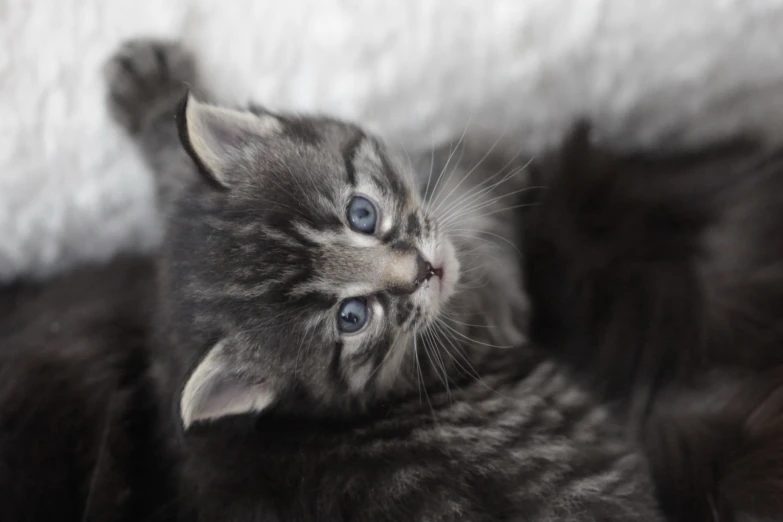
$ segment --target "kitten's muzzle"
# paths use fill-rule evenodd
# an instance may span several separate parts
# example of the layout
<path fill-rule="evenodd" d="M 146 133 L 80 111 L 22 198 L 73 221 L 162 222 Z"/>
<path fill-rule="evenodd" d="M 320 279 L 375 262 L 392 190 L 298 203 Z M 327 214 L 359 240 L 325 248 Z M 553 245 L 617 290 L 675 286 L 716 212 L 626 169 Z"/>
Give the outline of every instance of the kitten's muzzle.
<path fill-rule="evenodd" d="M 417 254 L 417 265 L 418 271 L 417 276 L 414 282 L 414 286 L 418 287 L 419 286 L 426 281 L 428 281 L 431 277 L 436 276 L 442 279 L 443 275 L 443 268 L 435 268 L 419 254 Z"/>
<path fill-rule="evenodd" d="M 442 277 L 443 272 L 442 268 L 434 268 L 431 263 L 424 259 L 424 257 L 417 251 L 415 255 L 415 269 L 416 273 L 415 278 L 407 283 L 393 285 L 388 290 L 391 294 L 399 295 L 412 294 L 424 283 L 429 280 L 434 276 Z"/>

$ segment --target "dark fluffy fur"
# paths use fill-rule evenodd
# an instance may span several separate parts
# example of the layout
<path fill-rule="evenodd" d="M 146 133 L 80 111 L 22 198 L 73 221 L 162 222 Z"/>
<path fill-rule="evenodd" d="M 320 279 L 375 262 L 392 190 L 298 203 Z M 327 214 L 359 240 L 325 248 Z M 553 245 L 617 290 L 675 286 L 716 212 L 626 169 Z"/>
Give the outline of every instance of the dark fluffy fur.
<path fill-rule="evenodd" d="M 6 521 L 119 521 L 162 520 L 168 517 L 165 507 L 172 494 L 168 477 L 169 465 L 156 431 L 156 405 L 145 377 L 153 300 L 151 295 L 153 266 L 149 259 L 119 259 L 107 267 L 90 267 L 43 284 L 20 284 L 0 291 L 0 519 Z"/>
<path fill-rule="evenodd" d="M 621 424 L 562 368 L 521 343 L 522 296 L 510 241 L 512 218 L 489 212 L 475 192 L 463 193 L 461 214 L 441 214 L 441 223 L 469 224 L 476 235 L 485 227 L 500 240 L 482 251 L 468 234 L 461 265 L 486 269 L 481 280 L 471 281 L 469 268 L 463 272 L 466 290 L 454 294 L 460 316 L 454 340 L 441 333 L 441 345 L 411 336 L 395 369 L 380 350 L 396 348 L 391 334 L 423 334 L 424 313 L 437 310 L 424 292 L 418 277 L 393 258 L 394 251 L 431 250 L 437 223 L 378 141 L 350 125 L 332 120 L 219 110 L 192 100 L 181 114 L 191 149 L 223 191 L 202 181 L 175 141 L 171 110 L 192 70 L 190 57 L 177 45 L 142 40 L 126 44 L 109 64 L 110 109 L 163 177 L 171 175 L 168 228 L 157 275 L 147 261 L 118 261 L 103 269 L 89 268 L 37 289 L 16 289 L 0 333 L 8 390 L 0 392 L 0 417 L 4 422 L 1 488 L 19 487 L 18 497 L 0 499 L 12 511 L 2 520 L 142 520 L 171 519 L 210 521 L 395 522 L 406 520 L 452 522 L 660 522 L 644 455 L 625 439 Z M 359 295 L 378 300 L 379 327 L 336 335 L 337 293 L 358 284 L 379 284 Z M 359 239 L 345 226 L 347 199 L 361 187 L 389 217 L 388 237 Z M 441 180 L 454 193 L 470 172 Z M 437 276 L 441 283 L 457 271 L 453 262 Z M 409 299 L 419 307 L 415 314 L 403 306 Z M 60 337 L 45 334 L 55 321 Z M 375 271 L 395 269 L 375 279 Z"/>
<path fill-rule="evenodd" d="M 183 409 L 185 390 L 225 338 L 238 362 L 234 374 L 251 374 L 253 384 L 269 386 L 277 397 L 261 411 L 232 412 L 173 429 L 180 450 L 183 496 L 201 521 L 358 521 L 562 522 L 660 521 L 645 462 L 633 444 L 628 445 L 616 420 L 558 366 L 542 360 L 532 349 L 516 344 L 501 321 L 514 306 L 520 281 L 496 260 L 507 259 L 504 248 L 462 259 L 462 265 L 491 269 L 473 290 L 464 290 L 460 318 L 479 331 L 450 340 L 451 346 L 425 345 L 423 336 L 409 341 L 400 370 L 381 389 L 374 386 L 386 360 L 381 349 L 395 346 L 391 337 L 365 347 L 378 361 L 364 387 L 353 390 L 345 358 L 351 337 L 330 335 L 334 314 L 310 308 L 332 309 L 335 296 L 348 283 L 362 282 L 368 257 L 373 269 L 384 266 L 383 250 L 344 242 L 328 248 L 318 247 L 320 238 L 299 237 L 302 219 L 326 240 L 344 235 L 342 194 L 375 176 L 387 197 L 378 199 L 397 225 L 382 243 L 403 251 L 443 224 L 423 213 L 418 226 L 392 210 L 408 197 L 403 170 L 396 168 L 382 145 L 351 126 L 331 120 L 260 113 L 265 122 L 274 117 L 274 134 L 256 135 L 236 126 L 244 120 L 234 113 L 219 137 L 235 137 L 238 144 L 225 159 L 236 161 L 226 168 L 204 147 L 203 128 L 186 120 L 204 109 L 191 99 L 179 114 L 181 133 L 209 176 L 225 184 L 222 191 L 194 176 L 169 217 L 161 283 L 162 362 L 172 369 L 163 401 Z M 505 232 L 502 214 L 471 216 L 466 212 L 459 220 L 475 228 L 489 221 L 496 236 Z M 392 304 L 420 296 L 383 285 L 376 294 Z M 324 276 L 330 287 L 299 296 L 294 290 Z M 134 69 L 147 85 L 167 73 Z M 351 277 L 331 277 L 334 261 L 350 268 Z M 112 93 L 127 89 L 128 75 L 114 76 Z M 148 148 L 142 140 L 142 149 L 152 164 L 162 150 Z M 142 134 L 171 133 L 172 127 L 147 127 Z M 152 46 L 168 56 L 179 47 Z M 315 328 L 307 321 L 322 314 L 326 319 Z M 387 327 L 398 312 L 386 307 Z M 151 110 L 143 97 L 135 113 Z M 423 211 L 422 204 L 408 202 L 405 207 Z M 467 175 L 440 181 L 459 184 Z M 510 324 L 522 323 L 521 311 Z M 423 335 L 417 322 L 413 334 Z"/>
<path fill-rule="evenodd" d="M 176 487 L 171 480 L 174 463 L 155 427 L 158 412 L 149 394 L 153 388 L 146 377 L 155 274 L 150 259 L 119 259 L 104 267 L 88 267 L 41 285 L 22 285 L 2 290 L 3 303 L 12 303 L 0 320 L 1 355 L 0 417 L 3 421 L 0 442 L 0 486 L 5 494 L 0 498 L 1 520 L 28 521 L 317 520 L 420 520 L 489 521 L 513 520 L 505 510 L 510 499 L 531 520 L 617 521 L 657 520 L 644 477 L 644 463 L 617 441 L 616 425 L 552 365 L 532 354 L 522 357 L 508 350 L 495 361 L 495 379 L 457 383 L 461 388 L 399 403 L 382 405 L 370 416 L 347 422 L 308 419 L 240 417 L 190 430 L 185 438 L 172 424 L 163 424 L 187 456 Z M 508 454 L 497 446 L 515 446 L 525 465 L 519 468 L 507 467 Z M 510 392 L 525 397 L 525 407 L 514 406 Z M 605 494 L 582 493 L 584 485 L 605 490 Z M 544 494 L 554 496 L 559 502 L 541 501 Z M 612 455 L 612 467 L 606 467 L 606 456 Z M 497 438 L 513 434 L 513 440 Z"/>
<path fill-rule="evenodd" d="M 525 278 L 532 305 L 531 338 L 546 345 L 580 371 L 604 397 L 620 404 L 647 446 L 664 506 L 673 519 L 690 522 L 740 520 L 746 517 L 778 517 L 783 515 L 783 378 L 778 370 L 783 358 L 783 152 L 766 150 L 749 140 L 734 140 L 687 153 L 616 154 L 591 144 L 587 127 L 583 125 L 570 137 L 564 149 L 544 164 L 539 183 L 548 187 L 524 219 Z"/>

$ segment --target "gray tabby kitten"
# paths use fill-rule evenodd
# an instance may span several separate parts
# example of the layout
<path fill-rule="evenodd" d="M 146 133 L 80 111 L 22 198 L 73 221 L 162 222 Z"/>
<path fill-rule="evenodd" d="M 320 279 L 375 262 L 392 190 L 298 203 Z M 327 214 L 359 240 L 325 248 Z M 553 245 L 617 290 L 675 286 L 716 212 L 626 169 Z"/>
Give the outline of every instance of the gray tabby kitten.
<path fill-rule="evenodd" d="M 180 459 L 182 510 L 201 521 L 660 521 L 643 458 L 625 442 L 613 419 L 557 367 L 523 345 L 524 304 L 511 217 L 498 196 L 525 182 L 512 167 L 487 173 L 462 166 L 453 152 L 429 170 L 452 172 L 421 183 L 372 135 L 353 125 L 331 119 L 276 114 L 263 109 L 243 111 L 208 105 L 190 94 L 178 108 L 176 129 L 172 116 L 187 87 L 198 89 L 192 58 L 176 44 L 136 40 L 125 45 L 107 66 L 110 108 L 160 176 L 167 221 L 166 241 L 160 262 L 159 361 L 156 372 L 164 400 L 171 404 L 170 432 Z M 425 201 L 416 184 L 433 196 Z"/>

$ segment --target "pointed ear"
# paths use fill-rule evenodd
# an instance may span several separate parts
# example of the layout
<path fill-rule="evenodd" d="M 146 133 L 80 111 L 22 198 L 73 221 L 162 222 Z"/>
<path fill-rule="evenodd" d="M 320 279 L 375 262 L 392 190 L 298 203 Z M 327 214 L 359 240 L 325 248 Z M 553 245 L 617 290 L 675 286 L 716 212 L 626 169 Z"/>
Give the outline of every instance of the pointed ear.
<path fill-rule="evenodd" d="M 257 383 L 251 382 L 234 369 L 229 357 L 227 357 L 224 343 L 218 343 L 197 366 L 187 381 L 182 391 L 180 403 L 180 414 L 185 430 L 194 422 L 216 419 L 226 416 L 263 411 L 274 402 L 275 398 L 271 383 Z"/>
<path fill-rule="evenodd" d="M 241 159 L 248 146 L 255 143 L 262 143 L 264 139 L 279 133 L 281 129 L 281 121 L 272 114 L 260 114 L 217 107 L 199 102 L 189 93 L 183 100 L 177 113 L 177 125 L 180 139 L 184 148 L 200 169 L 211 181 L 223 188 L 230 188 L 232 184 L 231 175 L 231 165 Z"/>

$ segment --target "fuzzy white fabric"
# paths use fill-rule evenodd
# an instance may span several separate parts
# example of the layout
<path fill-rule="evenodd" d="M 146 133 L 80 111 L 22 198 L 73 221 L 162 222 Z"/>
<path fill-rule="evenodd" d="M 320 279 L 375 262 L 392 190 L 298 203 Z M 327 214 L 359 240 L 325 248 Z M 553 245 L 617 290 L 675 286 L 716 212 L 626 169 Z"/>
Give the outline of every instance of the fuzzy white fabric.
<path fill-rule="evenodd" d="M 777 134 L 783 113 L 783 0 L 310 0 L 165 0 L 0 0 L 0 243 L 0 280 L 21 274 L 39 276 L 88 260 L 102 260 L 119 251 L 151 249 L 159 241 L 160 229 L 154 214 L 150 177 L 128 141 L 105 117 L 100 64 L 124 38 L 147 35 L 181 38 L 197 53 L 209 88 L 225 101 L 255 100 L 275 108 L 325 112 L 361 121 L 394 140 L 418 149 L 460 133 L 466 126 L 512 137 L 534 148 L 551 141 L 579 114 L 591 115 L 602 135 L 626 143 L 651 143 L 670 132 L 687 139 L 701 139 L 747 125 Z"/>

